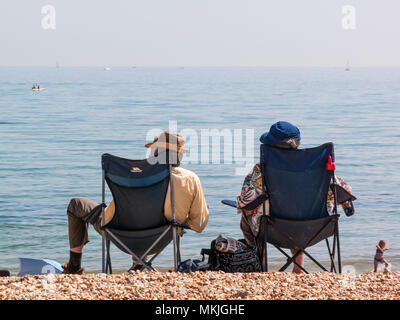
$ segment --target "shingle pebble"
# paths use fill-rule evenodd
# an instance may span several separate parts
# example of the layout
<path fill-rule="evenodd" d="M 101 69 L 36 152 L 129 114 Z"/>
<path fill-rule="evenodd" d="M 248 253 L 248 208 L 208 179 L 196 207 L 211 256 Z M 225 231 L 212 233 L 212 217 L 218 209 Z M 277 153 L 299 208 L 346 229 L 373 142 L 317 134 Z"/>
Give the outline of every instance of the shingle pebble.
<path fill-rule="evenodd" d="M 0 278 L 0 300 L 34 300 L 49 299 L 63 300 L 68 299 L 79 300 L 101 300 L 105 299 L 128 300 L 138 299 L 143 300 L 167 299 L 198 300 L 220 299 L 233 300 L 245 299 L 258 300 L 291 300 L 310 299 L 326 300 L 347 299 L 353 300 L 366 299 L 393 299 L 400 300 L 400 273 L 370 273 L 349 275 L 345 274 L 340 275 L 324 272 L 315 273 L 308 275 L 298 275 L 291 273 L 270 272 L 266 273 L 236 273 L 210 272 L 177 273 L 171 272 L 140 272 L 136 272 L 108 275 L 101 274 L 63 275 L 11 277 Z"/>

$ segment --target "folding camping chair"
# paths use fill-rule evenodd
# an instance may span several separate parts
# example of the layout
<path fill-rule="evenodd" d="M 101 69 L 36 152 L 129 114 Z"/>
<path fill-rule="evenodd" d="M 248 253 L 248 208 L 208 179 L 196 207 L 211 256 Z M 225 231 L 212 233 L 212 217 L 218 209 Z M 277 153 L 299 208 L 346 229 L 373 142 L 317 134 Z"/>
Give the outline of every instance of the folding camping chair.
<path fill-rule="evenodd" d="M 328 270 L 305 250 L 325 239 L 331 263 L 330 272 L 341 272 L 341 263 L 337 203 L 356 199 L 335 183 L 334 174 L 335 167 L 334 162 L 334 148 L 333 143 L 327 143 L 318 147 L 306 149 L 284 149 L 262 144 L 260 152 L 260 158 L 264 195 L 264 199 L 269 199 L 269 215 L 266 215 L 265 205 L 263 205 L 263 215 L 261 219 L 260 230 L 258 236 L 262 238 L 263 248 L 259 248 L 260 258 L 263 262 L 263 270 L 268 272 L 268 256 L 267 243 L 271 244 L 276 248 L 288 259 L 279 271 L 284 271 L 292 262 L 308 274 L 304 268 L 297 264 L 295 260 L 299 254 L 303 253 L 323 270 Z M 326 205 L 328 190 L 331 186 L 334 196 L 334 211 L 332 215 L 328 214 Z M 288 255 L 283 249 L 297 250 L 293 256 Z M 235 202 L 223 200 L 224 204 L 235 206 Z M 327 239 L 333 236 L 332 250 Z M 335 262 L 335 256 L 337 252 L 337 268 Z"/>
<path fill-rule="evenodd" d="M 102 258 L 102 269 L 104 273 L 112 272 L 110 252 L 110 241 L 122 251 L 132 256 L 136 263 L 132 268 L 140 263 L 145 269 L 157 271 L 150 263 L 158 256 L 169 243 L 173 240 L 174 258 L 174 267 L 176 271 L 181 259 L 180 255 L 179 240 L 177 229 L 186 227 L 176 222 L 174 208 L 174 196 L 171 175 L 171 165 L 158 163 L 156 157 L 143 160 L 131 160 L 118 157 L 108 154 L 102 154 L 102 161 L 102 208 L 101 212 L 103 225 L 105 221 L 104 213 L 105 201 L 105 181 L 111 191 L 115 206 L 115 213 L 111 221 L 103 227 Z M 170 186 L 170 195 L 172 214 L 172 220 L 168 221 L 164 216 L 164 203 L 168 188 Z M 154 255 L 147 261 L 149 255 Z"/>

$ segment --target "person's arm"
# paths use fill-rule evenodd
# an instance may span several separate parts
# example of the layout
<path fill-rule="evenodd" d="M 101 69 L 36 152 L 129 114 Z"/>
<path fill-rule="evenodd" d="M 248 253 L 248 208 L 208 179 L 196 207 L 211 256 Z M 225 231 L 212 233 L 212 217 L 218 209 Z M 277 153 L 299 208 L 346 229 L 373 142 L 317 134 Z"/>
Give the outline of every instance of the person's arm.
<path fill-rule="evenodd" d="M 349 193 L 351 194 L 352 193 L 352 189 L 351 186 L 340 177 L 335 175 L 335 180 L 336 184 L 340 185 L 343 188 Z"/>
<path fill-rule="evenodd" d="M 111 221 L 114 216 L 115 212 L 115 205 L 114 200 L 112 200 L 109 205 L 105 208 L 105 218 L 104 216 L 105 221 L 104 225 L 106 225 Z"/>
<path fill-rule="evenodd" d="M 245 212 L 246 215 L 249 215 L 257 211 L 258 206 L 254 208 L 245 210 L 247 206 L 256 200 L 262 193 L 262 179 L 261 172 L 259 164 L 256 164 L 248 175 L 246 176 L 242 186 L 241 192 L 239 196 L 237 196 L 237 205 L 238 213 Z"/>
<path fill-rule="evenodd" d="M 209 214 L 208 208 L 199 178 L 197 176 L 193 178 L 194 182 L 194 192 L 193 199 L 188 217 L 187 223 L 191 230 L 200 233 L 204 230 L 208 222 Z"/>

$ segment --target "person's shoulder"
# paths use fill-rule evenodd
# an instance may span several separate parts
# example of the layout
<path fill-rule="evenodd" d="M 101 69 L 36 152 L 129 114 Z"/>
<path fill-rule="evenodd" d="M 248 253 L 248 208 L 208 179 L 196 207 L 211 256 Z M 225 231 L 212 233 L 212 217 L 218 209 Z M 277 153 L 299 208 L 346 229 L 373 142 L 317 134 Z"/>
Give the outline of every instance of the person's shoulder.
<path fill-rule="evenodd" d="M 260 163 L 256 163 L 253 167 L 249 173 L 249 175 L 254 175 L 256 173 L 260 173 L 261 171 L 261 167 Z"/>
<path fill-rule="evenodd" d="M 190 170 L 180 167 L 175 167 L 174 169 L 173 167 L 172 174 L 175 176 L 177 176 L 183 179 L 188 179 L 193 180 L 200 181 L 199 176 L 198 178 L 197 174 Z"/>

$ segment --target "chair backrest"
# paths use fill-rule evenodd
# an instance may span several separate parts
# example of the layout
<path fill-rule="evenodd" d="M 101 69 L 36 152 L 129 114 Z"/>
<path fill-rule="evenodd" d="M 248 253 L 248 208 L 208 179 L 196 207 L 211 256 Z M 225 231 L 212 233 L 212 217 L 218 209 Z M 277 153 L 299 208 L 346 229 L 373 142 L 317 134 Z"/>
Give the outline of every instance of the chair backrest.
<path fill-rule="evenodd" d="M 115 213 L 113 218 L 106 227 L 122 230 L 144 230 L 159 227 L 167 224 L 168 222 L 164 216 L 164 204 L 169 184 L 170 174 L 169 164 L 161 164 L 151 159 L 137 160 L 132 160 L 121 158 L 108 154 L 102 154 L 102 167 L 104 171 L 104 176 L 112 194 L 115 205 Z"/>
<path fill-rule="evenodd" d="M 334 150 L 333 143 L 327 143 L 318 147 L 305 149 L 285 149 L 274 147 L 267 145 L 261 145 L 260 155 L 260 159 L 263 175 L 263 183 L 269 196 L 270 206 L 270 215 L 278 218 L 290 220 L 310 220 L 325 217 L 328 215 L 326 206 L 328 190 L 332 175 L 332 171 L 327 171 L 326 166 L 329 155 L 334 161 Z"/>

